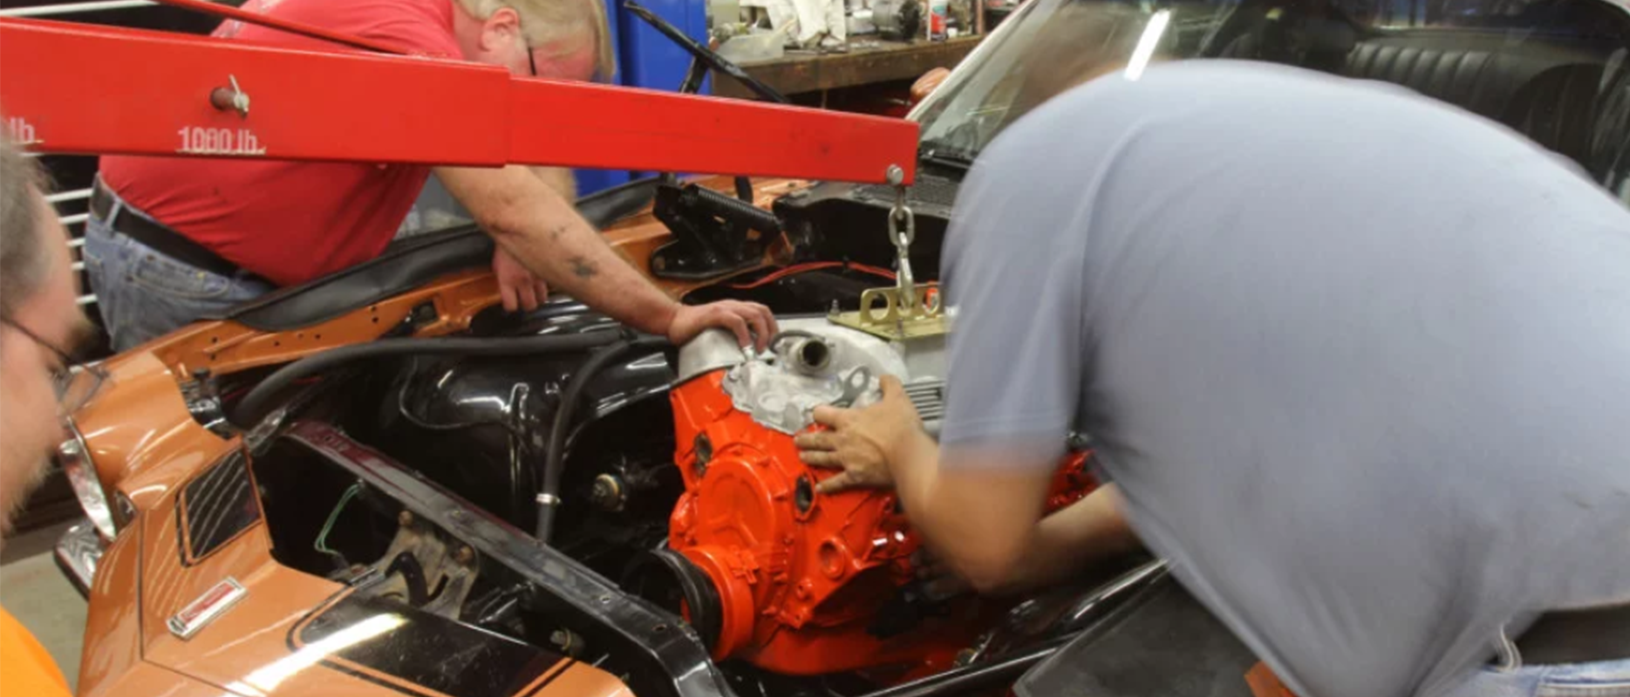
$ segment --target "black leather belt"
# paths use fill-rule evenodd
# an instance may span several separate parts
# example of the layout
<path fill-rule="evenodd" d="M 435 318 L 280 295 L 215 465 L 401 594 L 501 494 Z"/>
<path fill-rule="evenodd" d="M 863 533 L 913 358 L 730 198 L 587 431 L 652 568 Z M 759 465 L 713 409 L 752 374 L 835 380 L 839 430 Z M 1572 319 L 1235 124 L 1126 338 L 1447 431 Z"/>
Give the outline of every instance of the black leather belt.
<path fill-rule="evenodd" d="M 241 268 L 216 254 L 207 248 L 166 226 L 148 219 L 127 208 L 111 222 L 112 229 L 133 239 L 177 261 L 199 269 L 223 276 L 232 277 L 240 272 Z M 98 179 L 93 185 L 89 205 L 90 214 L 105 222 L 115 203 L 115 198 Z"/>
<path fill-rule="evenodd" d="M 1630 659 L 1630 604 L 1609 607 L 1549 612 L 1543 615 L 1514 642 L 1524 665 L 1548 665 L 1608 661 Z"/>

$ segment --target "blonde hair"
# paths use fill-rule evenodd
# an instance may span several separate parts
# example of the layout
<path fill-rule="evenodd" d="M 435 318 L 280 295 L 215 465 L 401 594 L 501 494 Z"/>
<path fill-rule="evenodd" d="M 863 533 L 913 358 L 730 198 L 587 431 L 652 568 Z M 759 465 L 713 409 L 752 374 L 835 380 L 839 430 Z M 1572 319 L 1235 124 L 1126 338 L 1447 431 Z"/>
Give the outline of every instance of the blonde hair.
<path fill-rule="evenodd" d="M 543 48 L 555 44 L 565 52 L 578 48 L 584 40 L 591 38 L 595 42 L 596 58 L 595 63 L 597 76 L 602 80 L 611 78 L 616 72 L 615 48 L 610 33 L 605 5 L 602 0 L 457 0 L 471 15 L 480 20 L 488 19 L 500 9 L 508 7 L 520 16 L 521 28 L 528 45 L 533 48 Z"/>

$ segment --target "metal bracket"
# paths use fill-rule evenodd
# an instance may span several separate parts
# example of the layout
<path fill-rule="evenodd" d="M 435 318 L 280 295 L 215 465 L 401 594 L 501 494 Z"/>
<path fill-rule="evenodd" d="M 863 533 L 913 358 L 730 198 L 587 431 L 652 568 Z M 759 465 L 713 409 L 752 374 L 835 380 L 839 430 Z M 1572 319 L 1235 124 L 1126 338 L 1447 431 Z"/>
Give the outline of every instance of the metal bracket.
<path fill-rule="evenodd" d="M 705 280 L 749 268 L 761 260 L 770 237 L 780 233 L 779 223 L 772 214 L 747 203 L 693 183 L 682 186 L 658 185 L 652 213 L 669 228 L 675 239 L 653 252 L 649 268 L 655 277 L 682 280 Z"/>
<path fill-rule="evenodd" d="M 949 328 L 941 306 L 937 283 L 913 285 L 911 302 L 903 302 L 899 288 L 876 288 L 863 291 L 860 301 L 860 309 L 855 312 L 837 312 L 829 314 L 828 321 L 886 339 L 895 341 L 946 334 Z"/>
<path fill-rule="evenodd" d="M 859 310 L 851 313 L 838 312 L 835 305 L 829 316 L 831 322 L 893 341 L 947 334 L 948 328 L 942 311 L 937 283 L 916 283 L 910 262 L 910 248 L 915 239 L 914 214 L 907 201 L 903 171 L 898 165 L 890 165 L 885 174 L 886 179 L 895 189 L 895 201 L 888 218 L 887 229 L 890 242 L 896 248 L 897 260 L 896 286 L 889 288 L 875 288 L 862 291 Z"/>

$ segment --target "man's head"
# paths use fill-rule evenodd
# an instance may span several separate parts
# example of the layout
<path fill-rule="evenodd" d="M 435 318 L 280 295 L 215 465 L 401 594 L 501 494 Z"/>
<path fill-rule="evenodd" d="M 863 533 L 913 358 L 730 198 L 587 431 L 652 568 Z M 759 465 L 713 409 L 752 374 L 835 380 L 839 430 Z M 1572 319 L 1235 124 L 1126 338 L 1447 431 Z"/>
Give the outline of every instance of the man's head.
<path fill-rule="evenodd" d="M 64 351 L 72 351 L 84 335 L 86 320 L 75 302 L 76 288 L 67 249 L 67 234 L 41 191 L 43 178 L 35 162 L 24 157 L 8 142 L 0 139 L 0 535 L 10 531 L 11 520 L 42 477 L 54 446 L 63 438 L 54 377 L 66 368 Z"/>
<path fill-rule="evenodd" d="M 609 79 L 615 72 L 615 56 L 602 0 L 455 0 L 455 37 L 467 59 L 504 67 L 518 75 L 532 75 L 548 78 L 581 81 Z"/>

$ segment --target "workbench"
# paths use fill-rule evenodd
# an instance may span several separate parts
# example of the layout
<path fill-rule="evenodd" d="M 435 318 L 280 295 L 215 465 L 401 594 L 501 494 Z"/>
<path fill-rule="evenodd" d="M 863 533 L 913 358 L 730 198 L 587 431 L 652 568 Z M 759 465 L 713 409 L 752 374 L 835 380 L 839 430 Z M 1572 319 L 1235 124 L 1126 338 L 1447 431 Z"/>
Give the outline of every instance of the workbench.
<path fill-rule="evenodd" d="M 742 63 L 741 67 L 749 74 L 780 92 L 788 95 L 821 91 L 901 80 L 914 80 L 929 70 L 938 67 L 952 68 L 975 47 L 982 37 L 972 36 L 933 42 L 923 40 L 909 43 L 861 37 L 853 37 L 847 53 L 788 52 L 782 58 Z M 753 94 L 728 77 L 715 74 L 712 81 L 713 93 L 718 96 L 751 99 Z"/>

